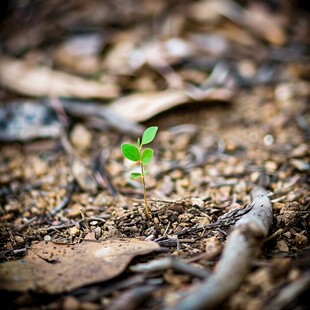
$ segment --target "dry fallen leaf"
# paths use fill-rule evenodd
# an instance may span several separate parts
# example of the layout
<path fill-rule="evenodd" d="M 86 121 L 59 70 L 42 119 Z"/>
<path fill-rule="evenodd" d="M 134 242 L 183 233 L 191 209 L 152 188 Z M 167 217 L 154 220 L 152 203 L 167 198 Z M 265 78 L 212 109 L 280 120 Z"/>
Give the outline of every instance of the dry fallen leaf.
<path fill-rule="evenodd" d="M 25 61 L 7 57 L 0 57 L 0 78 L 2 85 L 18 93 L 38 97 L 50 96 L 55 97 L 72 97 L 84 99 L 93 98 L 113 98 L 119 95 L 119 90 L 117 86 L 113 84 L 106 84 L 81 78 L 62 72 L 53 70 L 47 67 L 39 67 L 31 66 Z"/>
<path fill-rule="evenodd" d="M 120 98 L 113 102 L 109 107 L 112 111 L 126 119 L 137 122 L 146 120 L 159 113 L 165 110 L 167 110 L 173 107 L 186 102 L 188 99 L 185 92 L 182 90 L 168 90 L 166 91 L 159 92 L 141 93 L 135 94 Z"/>
<path fill-rule="evenodd" d="M 221 88 L 212 88 L 203 91 L 198 88 L 193 89 L 193 86 L 191 90 L 172 89 L 159 92 L 152 92 L 138 93 L 123 97 L 114 101 L 108 106 L 109 110 L 113 112 L 120 117 L 130 121 L 137 122 L 145 121 L 156 115 L 179 105 L 190 103 L 194 101 L 225 101 L 229 102 L 234 94 L 232 90 Z"/>
<path fill-rule="evenodd" d="M 154 242 L 135 239 L 114 239 L 101 242 L 85 242 L 78 244 L 70 245 L 43 241 L 30 247 L 27 254 L 22 260 L 7 262 L 0 265 L 0 289 L 12 291 L 20 291 L 24 292 L 30 290 L 54 294 L 68 291 L 93 283 L 110 279 L 120 274 L 126 267 L 133 257 L 149 253 L 159 248 L 158 244 Z"/>

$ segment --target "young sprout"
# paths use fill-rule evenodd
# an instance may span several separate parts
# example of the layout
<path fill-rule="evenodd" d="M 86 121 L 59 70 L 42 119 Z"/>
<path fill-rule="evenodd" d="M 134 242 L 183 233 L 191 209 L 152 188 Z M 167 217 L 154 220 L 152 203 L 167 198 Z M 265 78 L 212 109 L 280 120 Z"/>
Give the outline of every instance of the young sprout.
<path fill-rule="evenodd" d="M 150 171 L 150 169 L 144 169 L 152 160 L 154 153 L 153 149 L 149 148 L 144 149 L 141 147 L 152 142 L 155 137 L 158 128 L 157 126 L 153 126 L 146 129 L 143 134 L 142 139 L 138 138 L 136 146 L 131 144 L 122 144 L 121 147 L 122 153 L 124 157 L 139 164 L 141 173 L 131 172 L 131 178 L 136 179 L 141 178 L 143 187 L 144 200 L 145 206 L 145 212 L 148 219 L 152 219 L 149 210 L 146 195 L 145 177 Z"/>

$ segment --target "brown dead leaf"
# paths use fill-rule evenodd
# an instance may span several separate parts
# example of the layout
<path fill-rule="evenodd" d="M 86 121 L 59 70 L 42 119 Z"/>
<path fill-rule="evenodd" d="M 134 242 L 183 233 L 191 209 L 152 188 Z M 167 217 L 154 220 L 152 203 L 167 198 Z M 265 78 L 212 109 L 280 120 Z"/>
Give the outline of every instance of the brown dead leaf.
<path fill-rule="evenodd" d="M 154 92 L 130 95 L 119 99 L 115 101 L 110 105 L 110 109 L 118 115 L 122 116 L 126 119 L 133 121 L 142 121 L 146 120 L 159 113 L 163 111 L 178 105 L 187 101 L 187 97 L 184 91 L 180 90 L 168 90 L 166 91 L 158 92 Z"/>
<path fill-rule="evenodd" d="M 117 115 L 130 121 L 137 122 L 145 121 L 156 115 L 179 105 L 189 103 L 195 101 L 225 101 L 229 102 L 233 96 L 233 91 L 222 88 L 211 88 L 205 91 L 192 87 L 192 89 L 185 90 L 175 89 L 167 90 L 159 92 L 151 92 L 139 93 L 120 98 L 111 103 L 108 108 Z"/>
<path fill-rule="evenodd" d="M 110 279 L 120 274 L 135 256 L 149 253 L 159 248 L 158 244 L 154 242 L 135 239 L 124 239 L 118 239 L 108 240 L 101 242 L 85 242 L 73 245 L 56 243 L 43 241 L 32 246 L 28 251 L 26 257 L 20 260 L 3 263 L 0 267 L 0 289 L 12 291 L 24 291 L 32 290 L 54 294 L 72 290 L 89 284 Z"/>
<path fill-rule="evenodd" d="M 5 87 L 22 94 L 38 97 L 50 96 L 55 97 L 72 97 L 84 99 L 91 98 L 113 98 L 119 95 L 119 90 L 115 84 L 110 85 L 84 79 L 62 72 L 53 70 L 47 67 L 38 67 L 30 66 L 26 61 L 18 60 L 7 57 L 0 57 L 0 80 Z"/>

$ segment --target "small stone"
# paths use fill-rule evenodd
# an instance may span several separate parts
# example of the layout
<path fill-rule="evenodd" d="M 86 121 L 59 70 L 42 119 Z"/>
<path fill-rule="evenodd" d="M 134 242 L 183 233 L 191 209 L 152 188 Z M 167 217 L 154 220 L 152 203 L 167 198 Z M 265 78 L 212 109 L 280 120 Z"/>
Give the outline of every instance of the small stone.
<path fill-rule="evenodd" d="M 251 182 L 255 183 L 259 178 L 261 174 L 260 173 L 259 171 L 256 171 L 251 173 L 250 178 Z"/>
<path fill-rule="evenodd" d="M 174 180 L 177 180 L 181 178 L 182 178 L 183 175 L 181 170 L 174 170 L 170 173 L 170 177 Z"/>
<path fill-rule="evenodd" d="M 159 224 L 159 220 L 156 216 L 153 220 L 154 220 L 154 224 L 158 225 Z"/>
<path fill-rule="evenodd" d="M 37 215 L 41 214 L 41 211 L 36 207 L 38 206 L 35 206 L 31 208 L 31 211 L 32 215 Z"/>
<path fill-rule="evenodd" d="M 73 145 L 78 149 L 82 151 L 86 150 L 91 146 L 92 140 L 92 136 L 91 134 L 85 126 L 81 124 L 77 124 L 73 129 L 71 132 L 70 137 L 70 139 Z"/>
<path fill-rule="evenodd" d="M 48 164 L 44 161 L 38 158 L 36 158 L 33 163 L 34 172 L 37 177 L 44 175 L 48 172 Z"/>
<path fill-rule="evenodd" d="M 307 154 L 309 151 L 309 146 L 306 144 L 301 144 L 295 148 L 292 152 L 292 154 L 291 152 L 292 157 L 301 157 L 307 155 Z"/>
<path fill-rule="evenodd" d="M 234 187 L 234 191 L 237 193 L 245 193 L 246 191 L 246 182 L 242 180 L 241 181 L 237 183 Z"/>
<path fill-rule="evenodd" d="M 216 177 L 220 175 L 220 174 L 219 170 L 215 167 L 209 167 L 211 168 L 207 169 L 207 174 L 211 176 Z"/>
<path fill-rule="evenodd" d="M 291 165 L 299 171 L 309 171 L 310 169 L 310 164 L 305 161 L 298 159 L 291 159 L 290 162 Z"/>
<path fill-rule="evenodd" d="M 226 197 L 229 197 L 230 196 L 231 188 L 230 186 L 222 186 L 219 188 L 219 192 L 222 196 Z"/>
<path fill-rule="evenodd" d="M 199 183 L 200 183 L 203 178 L 204 174 L 204 172 L 202 168 L 193 168 L 190 172 L 190 176 L 191 180 L 196 182 Z"/>
<path fill-rule="evenodd" d="M 227 142 L 226 146 L 226 150 L 228 153 L 231 152 L 235 151 L 237 149 L 238 145 L 231 141 Z"/>
<path fill-rule="evenodd" d="M 69 228 L 69 231 L 70 235 L 75 236 L 79 236 L 80 232 L 79 227 L 78 229 L 75 225 L 74 227 Z"/>
<path fill-rule="evenodd" d="M 268 134 L 269 135 L 264 136 L 263 141 L 266 146 L 269 146 L 273 144 L 274 143 L 274 139 L 272 135 Z"/>
<path fill-rule="evenodd" d="M 74 310 L 81 309 L 80 304 L 80 302 L 75 298 L 71 296 L 69 296 L 65 298 L 63 304 L 63 309 L 66 310 Z"/>
<path fill-rule="evenodd" d="M 78 204 L 74 204 L 69 208 L 67 208 L 66 213 L 68 218 L 75 218 L 81 216 L 80 209 L 81 207 L 82 209 L 82 205 Z"/>
<path fill-rule="evenodd" d="M 19 205 L 17 201 L 13 201 L 13 200 L 11 201 L 7 204 L 4 206 L 5 211 L 8 212 L 14 212 L 19 211 L 20 206 Z"/>
<path fill-rule="evenodd" d="M 301 271 L 295 268 L 294 268 L 289 272 L 288 276 L 288 280 L 293 282 L 294 281 L 295 281 L 300 277 Z"/>
<path fill-rule="evenodd" d="M 179 250 L 175 250 L 177 251 L 172 252 L 172 256 L 179 256 L 181 254 Z"/>
<path fill-rule="evenodd" d="M 51 241 L 52 240 L 51 236 L 47 235 L 44 236 L 44 241 Z"/>
<path fill-rule="evenodd" d="M 276 162 L 272 161 L 266 161 L 264 165 L 267 171 L 274 172 L 277 170 L 278 166 L 278 164 Z"/>
<path fill-rule="evenodd" d="M 198 206 L 201 210 L 204 206 L 205 202 L 200 198 L 197 198 L 193 197 L 192 196 L 191 201 L 192 206 Z"/>
<path fill-rule="evenodd" d="M 93 230 L 92 232 L 88 232 L 85 236 L 84 239 L 87 240 L 96 240 L 95 233 Z"/>
<path fill-rule="evenodd" d="M 94 230 L 96 240 L 97 239 L 99 239 L 102 235 L 102 231 L 101 227 L 96 227 Z"/>
<path fill-rule="evenodd" d="M 9 250 L 13 250 L 14 248 L 13 244 L 11 243 L 13 242 L 7 242 L 6 245 L 6 249 Z"/>
<path fill-rule="evenodd" d="M 254 62 L 250 60 L 243 60 L 239 62 L 237 66 L 238 66 L 239 73 L 244 77 L 245 77 L 248 79 L 254 77 L 257 71 L 257 70 L 256 66 Z"/>
<path fill-rule="evenodd" d="M 289 252 L 289 248 L 284 240 L 279 240 L 278 242 L 277 240 L 276 246 L 279 251 L 284 252 Z"/>
<path fill-rule="evenodd" d="M 308 238 L 302 234 L 299 234 L 299 233 L 295 235 L 295 244 L 300 248 L 304 247 L 308 245 Z"/>
<path fill-rule="evenodd" d="M 276 86 L 275 90 L 275 94 L 276 100 L 280 101 L 286 101 L 294 97 L 293 89 L 292 85 L 289 83 L 283 83 Z"/>
<path fill-rule="evenodd" d="M 15 236 L 15 240 L 18 245 L 23 245 L 24 243 L 24 238 L 20 236 Z"/>
<path fill-rule="evenodd" d="M 175 186 L 176 184 L 176 190 L 178 194 L 182 195 L 186 195 L 188 187 L 189 187 L 190 183 L 188 179 L 186 178 L 182 178 L 184 179 L 180 179 L 176 180 Z"/>
<path fill-rule="evenodd" d="M 208 256 L 213 257 L 213 256 L 218 254 L 222 248 L 223 247 L 221 243 L 218 239 L 219 238 L 214 237 L 210 237 L 205 240 L 205 251 Z"/>
<path fill-rule="evenodd" d="M 240 164 L 238 166 L 237 164 L 234 168 L 234 173 L 237 174 L 244 174 L 245 170 L 245 166 Z"/>

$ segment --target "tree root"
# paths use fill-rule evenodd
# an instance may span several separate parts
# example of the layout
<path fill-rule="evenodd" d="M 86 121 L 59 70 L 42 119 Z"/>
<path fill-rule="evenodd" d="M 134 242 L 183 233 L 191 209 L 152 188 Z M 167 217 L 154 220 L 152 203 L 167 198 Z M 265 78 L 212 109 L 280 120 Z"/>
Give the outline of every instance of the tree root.
<path fill-rule="evenodd" d="M 267 195 L 266 190 L 260 187 L 257 187 L 252 190 L 252 206 L 251 210 L 239 219 L 236 223 L 232 232 L 229 236 L 219 262 L 215 268 L 213 274 L 205 280 L 197 290 L 174 307 L 171 310 L 211 309 L 219 305 L 237 289 L 240 285 L 249 271 L 253 260 L 259 253 L 262 245 L 268 234 L 269 229 L 272 223 L 273 214 L 271 201 Z"/>

